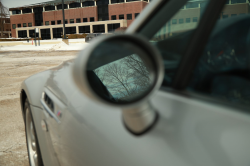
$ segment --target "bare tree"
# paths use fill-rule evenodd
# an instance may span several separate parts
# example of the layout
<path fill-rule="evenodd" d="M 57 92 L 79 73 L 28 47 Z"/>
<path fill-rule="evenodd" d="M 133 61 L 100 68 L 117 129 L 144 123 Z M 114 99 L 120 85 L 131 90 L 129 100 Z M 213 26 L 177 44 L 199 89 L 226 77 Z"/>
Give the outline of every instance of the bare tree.
<path fill-rule="evenodd" d="M 7 7 L 6 7 L 2 4 L 2 0 L 0 0 L 0 29 L 2 36 L 3 34 L 4 29 L 4 25 L 6 18 L 10 17 L 9 16 L 9 12 Z"/>
<path fill-rule="evenodd" d="M 133 75 L 131 76 L 138 79 L 135 79 L 135 84 L 139 86 L 144 89 L 148 87 L 150 83 L 149 72 L 144 63 L 139 56 L 135 55 L 132 55 L 125 57 L 122 61 L 124 65 L 125 65 L 127 70 L 132 70 L 131 74 Z"/>
<path fill-rule="evenodd" d="M 139 57 L 135 55 L 131 55 L 117 62 L 114 62 L 110 64 L 106 65 L 95 70 L 96 74 L 108 89 L 117 99 L 124 100 L 128 100 L 137 96 L 144 92 L 148 87 L 150 82 L 149 73 L 143 62 Z"/>

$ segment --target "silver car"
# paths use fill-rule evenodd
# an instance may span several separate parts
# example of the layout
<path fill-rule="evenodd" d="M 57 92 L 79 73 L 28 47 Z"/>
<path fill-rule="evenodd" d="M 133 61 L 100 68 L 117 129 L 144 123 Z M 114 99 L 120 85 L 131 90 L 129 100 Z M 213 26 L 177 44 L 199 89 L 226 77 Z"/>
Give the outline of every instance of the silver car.
<path fill-rule="evenodd" d="M 30 166 L 76 166 L 80 165 L 93 166 L 161 166 L 165 165 L 178 166 L 250 166 L 250 75 L 249 71 L 250 59 L 250 25 L 249 4 L 248 0 L 199 0 L 195 1 L 179 0 L 153 0 L 123 34 L 119 34 L 99 37 L 91 42 L 87 48 L 81 51 L 76 59 L 67 61 L 55 68 L 31 76 L 22 83 L 20 97 L 25 127 Z"/>

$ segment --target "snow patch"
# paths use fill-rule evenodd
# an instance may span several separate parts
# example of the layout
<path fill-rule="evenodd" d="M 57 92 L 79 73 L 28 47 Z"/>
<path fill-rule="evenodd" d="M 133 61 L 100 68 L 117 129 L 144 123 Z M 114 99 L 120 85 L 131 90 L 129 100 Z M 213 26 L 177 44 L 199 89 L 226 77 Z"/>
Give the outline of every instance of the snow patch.
<path fill-rule="evenodd" d="M 62 48 L 64 50 L 68 50 L 69 46 L 70 45 L 65 44 L 67 43 L 62 42 L 61 43 L 53 45 L 48 51 L 52 51 L 61 49 Z"/>

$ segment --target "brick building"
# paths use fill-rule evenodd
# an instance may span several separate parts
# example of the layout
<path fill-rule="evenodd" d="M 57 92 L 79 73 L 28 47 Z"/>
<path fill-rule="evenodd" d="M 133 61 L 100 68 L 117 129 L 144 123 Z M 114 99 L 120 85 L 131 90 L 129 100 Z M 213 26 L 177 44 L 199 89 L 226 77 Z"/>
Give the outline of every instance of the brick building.
<path fill-rule="evenodd" d="M 74 0 L 64 0 L 65 20 L 66 34 L 93 33 L 106 33 L 111 32 L 118 28 L 128 27 L 144 8 L 148 4 L 150 0 Z M 13 37 L 34 37 L 35 28 L 39 28 L 39 36 L 46 39 L 60 38 L 63 33 L 63 26 L 62 7 L 61 0 L 56 0 L 47 2 L 20 7 L 12 8 L 9 9 L 10 13 L 11 31 Z"/>
<path fill-rule="evenodd" d="M 11 31 L 10 18 L 0 18 L 0 38 L 9 38 L 11 35 Z"/>

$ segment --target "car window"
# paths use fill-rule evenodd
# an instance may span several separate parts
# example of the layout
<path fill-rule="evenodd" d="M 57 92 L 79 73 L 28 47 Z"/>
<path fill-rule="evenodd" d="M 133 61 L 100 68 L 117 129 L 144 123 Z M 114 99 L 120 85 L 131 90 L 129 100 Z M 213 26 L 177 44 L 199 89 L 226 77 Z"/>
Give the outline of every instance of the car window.
<path fill-rule="evenodd" d="M 165 24 L 160 30 L 158 30 L 150 41 L 159 49 L 162 55 L 164 61 L 165 73 L 163 84 L 163 86 L 170 86 L 174 76 L 175 72 L 182 57 L 185 52 L 187 44 L 188 44 L 191 38 L 192 33 L 197 27 L 200 21 L 208 3 L 209 3 L 209 0 L 205 0 L 201 1 L 187 1 L 185 5 L 181 7 L 175 15 L 167 22 Z"/>
<path fill-rule="evenodd" d="M 205 94 L 215 98 L 219 98 L 230 102 L 231 103 L 245 104 L 250 105 L 250 42 L 250 25 L 249 2 L 245 0 L 237 1 L 229 1 L 225 6 L 212 33 L 204 51 L 193 74 L 193 76 L 188 88 L 189 91 Z"/>

